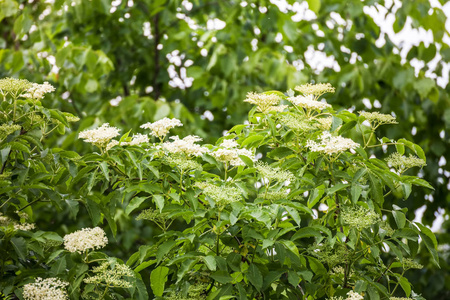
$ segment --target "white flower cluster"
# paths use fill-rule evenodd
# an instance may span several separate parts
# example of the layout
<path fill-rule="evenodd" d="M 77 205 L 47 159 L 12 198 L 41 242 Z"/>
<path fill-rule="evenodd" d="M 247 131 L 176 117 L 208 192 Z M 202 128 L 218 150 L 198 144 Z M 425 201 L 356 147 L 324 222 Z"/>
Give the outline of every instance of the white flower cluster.
<path fill-rule="evenodd" d="M 119 131 L 121 130 L 115 127 L 111 127 L 110 128 L 109 123 L 104 123 L 102 126 L 96 129 L 88 130 L 83 131 L 79 133 L 79 138 L 84 139 L 85 142 L 91 143 L 99 147 L 101 147 L 106 146 L 109 142 L 110 140 L 119 135 Z"/>
<path fill-rule="evenodd" d="M 228 163 L 233 166 L 240 166 L 245 164 L 239 156 L 241 155 L 246 156 L 253 160 L 255 154 L 249 150 L 244 148 L 240 149 L 238 144 L 235 140 L 231 139 L 224 139 L 217 149 L 211 152 L 210 151 L 210 155 L 214 157 L 219 161 L 223 163 Z"/>
<path fill-rule="evenodd" d="M 331 107 L 331 105 L 325 102 L 321 102 L 316 100 L 314 96 L 315 95 L 308 95 L 304 96 L 300 95 L 301 96 L 291 97 L 290 97 L 286 99 L 296 106 L 304 108 L 308 110 L 320 110 L 320 111 Z"/>
<path fill-rule="evenodd" d="M 294 88 L 297 92 L 298 91 L 304 95 L 313 95 L 317 98 L 322 95 L 326 93 L 333 93 L 335 92 L 335 88 L 329 83 L 325 83 L 311 84 L 308 83 L 303 85 L 297 86 Z"/>
<path fill-rule="evenodd" d="M 151 135 L 158 137 L 162 140 L 167 134 L 169 130 L 177 126 L 183 126 L 183 125 L 180 120 L 176 119 L 177 118 L 170 119 L 166 117 L 153 123 L 148 122 L 140 126 L 141 128 L 148 129 L 152 130 Z"/>
<path fill-rule="evenodd" d="M 365 228 L 369 227 L 374 224 L 379 222 L 380 218 L 378 214 L 374 211 L 360 206 L 356 208 L 350 207 L 344 208 L 342 211 L 341 216 L 344 224 L 346 224 L 360 231 Z"/>
<path fill-rule="evenodd" d="M 139 134 L 134 134 L 130 142 L 120 142 L 116 140 L 111 140 L 106 146 L 106 151 L 108 151 L 112 148 L 117 145 L 125 146 L 127 145 L 132 146 L 136 146 L 144 143 L 148 143 L 149 141 L 149 137 L 146 135 L 141 134 L 137 133 Z"/>
<path fill-rule="evenodd" d="M 93 268 L 93 272 L 97 274 L 93 276 L 86 278 L 82 281 L 89 284 L 89 283 L 99 285 L 106 285 L 107 287 L 130 288 L 134 285 L 124 279 L 124 277 L 134 277 L 134 273 L 127 265 L 123 264 L 117 263 L 113 265 L 108 262 L 104 262 L 99 266 Z"/>
<path fill-rule="evenodd" d="M 353 291 L 349 291 L 347 294 L 348 298 L 347 296 L 346 300 L 363 300 L 364 298 L 363 296 L 358 293 L 357 293 Z"/>
<path fill-rule="evenodd" d="M 82 253 L 90 249 L 99 249 L 104 247 L 108 244 L 108 240 L 104 231 L 104 230 L 99 227 L 93 228 L 85 228 L 66 235 L 63 237 L 65 249 L 71 252 L 75 252 Z"/>
<path fill-rule="evenodd" d="M 316 127 L 324 131 L 326 130 L 330 130 L 332 125 L 332 122 L 333 118 L 331 117 L 328 117 L 324 118 L 319 118 L 313 119 L 317 122 Z"/>
<path fill-rule="evenodd" d="M 177 136 L 169 137 L 174 141 L 170 142 L 164 142 L 161 147 L 166 151 L 173 154 L 183 154 L 187 156 L 201 156 L 209 150 L 207 148 L 194 143 L 203 140 L 197 136 L 189 135 L 182 139 Z"/>
<path fill-rule="evenodd" d="M 343 152 L 347 150 L 354 149 L 360 146 L 359 144 L 348 138 L 344 138 L 340 136 L 332 136 L 331 133 L 325 131 L 320 138 L 320 143 L 310 140 L 308 140 L 306 145 L 311 151 L 316 152 L 321 152 L 325 154 L 331 155 Z"/>
<path fill-rule="evenodd" d="M 31 231 L 29 230 L 35 229 L 35 224 L 33 223 L 19 223 L 16 221 L 6 216 L 4 216 L 1 212 L 0 215 L 0 226 L 4 226 L 7 227 L 11 225 L 13 226 L 14 230 Z"/>
<path fill-rule="evenodd" d="M 65 289 L 69 284 L 67 282 L 63 281 L 58 278 L 50 278 L 44 279 L 38 277 L 35 282 L 24 285 L 23 290 L 23 296 L 25 300 L 50 300 L 48 299 L 56 300 L 61 300 L 68 299 L 68 295 Z"/>
<path fill-rule="evenodd" d="M 258 111 L 262 112 L 263 113 L 267 113 L 273 111 L 282 111 L 287 107 L 285 106 L 278 106 L 279 103 L 281 99 L 277 94 L 253 93 L 251 92 L 247 94 L 247 98 L 243 102 L 248 102 L 257 106 Z"/>
<path fill-rule="evenodd" d="M 55 89 L 52 85 L 47 82 L 45 82 L 42 84 L 32 83 L 32 86 L 26 90 L 28 92 L 24 94 L 23 93 L 22 97 L 27 98 L 38 100 L 42 99 L 44 96 L 44 94 L 49 93 L 55 91 Z"/>

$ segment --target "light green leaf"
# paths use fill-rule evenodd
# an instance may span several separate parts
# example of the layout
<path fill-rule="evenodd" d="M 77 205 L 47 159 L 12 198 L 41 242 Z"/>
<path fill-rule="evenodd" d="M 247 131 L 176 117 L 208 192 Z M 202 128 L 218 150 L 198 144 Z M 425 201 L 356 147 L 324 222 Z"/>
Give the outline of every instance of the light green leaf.
<path fill-rule="evenodd" d="M 161 297 L 163 294 L 165 286 L 165 284 L 167 281 L 167 277 L 169 270 L 170 269 L 164 266 L 159 266 L 151 272 L 150 278 L 150 282 L 153 293 L 157 296 Z"/>

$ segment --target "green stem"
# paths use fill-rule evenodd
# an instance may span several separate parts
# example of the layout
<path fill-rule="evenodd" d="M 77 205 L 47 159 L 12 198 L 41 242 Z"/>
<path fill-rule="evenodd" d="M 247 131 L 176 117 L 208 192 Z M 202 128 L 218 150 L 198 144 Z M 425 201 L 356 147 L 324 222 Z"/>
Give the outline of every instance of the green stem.
<path fill-rule="evenodd" d="M 404 277 L 403 276 L 405 272 L 405 271 L 404 269 L 399 279 L 398 280 L 398 281 L 391 293 L 390 293 L 392 297 L 394 294 L 394 293 L 398 287 L 400 283 L 400 279 Z"/>

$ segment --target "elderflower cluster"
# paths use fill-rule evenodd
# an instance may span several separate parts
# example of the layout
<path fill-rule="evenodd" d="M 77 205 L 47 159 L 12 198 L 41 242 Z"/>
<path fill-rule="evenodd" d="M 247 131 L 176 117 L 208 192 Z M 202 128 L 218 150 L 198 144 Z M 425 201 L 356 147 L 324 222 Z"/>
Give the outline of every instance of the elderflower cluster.
<path fill-rule="evenodd" d="M 261 176 L 263 178 L 271 182 L 273 181 L 282 182 L 292 181 L 294 178 L 294 176 L 290 171 L 284 170 L 278 167 L 272 167 L 267 164 L 268 163 L 261 162 L 257 162 L 255 166 L 256 169 Z"/>
<path fill-rule="evenodd" d="M 136 218 L 136 220 L 147 220 L 152 221 L 158 223 L 160 223 L 164 222 L 169 219 L 169 214 L 167 213 L 162 213 L 158 211 L 151 208 L 149 209 L 143 210 Z"/>
<path fill-rule="evenodd" d="M 288 127 L 298 132 L 306 132 L 312 130 L 314 127 L 305 119 L 299 119 L 299 118 L 289 114 L 285 115 L 281 115 L 280 117 L 280 121 Z"/>
<path fill-rule="evenodd" d="M 38 100 L 42 99 L 44 96 L 44 94 L 53 92 L 55 89 L 52 85 L 47 82 L 45 82 L 42 84 L 32 83 L 32 86 L 27 89 L 27 93 L 23 94 L 22 93 L 22 97 L 27 98 Z"/>
<path fill-rule="evenodd" d="M 121 130 L 115 127 L 110 127 L 109 123 L 104 123 L 102 126 L 96 129 L 88 130 L 83 131 L 79 133 L 79 138 L 84 139 L 85 142 L 91 143 L 101 148 L 102 147 L 106 146 L 110 141 L 110 140 L 119 135 L 119 131 Z"/>
<path fill-rule="evenodd" d="M 32 82 L 31 84 L 28 80 L 23 79 L 7 78 L 2 78 L 4 79 L 0 79 L 0 93 L 4 95 L 10 94 L 14 96 L 15 97 L 20 93 L 26 90 L 32 86 Z"/>
<path fill-rule="evenodd" d="M 280 191 L 269 191 L 266 193 L 259 193 L 257 197 L 263 199 L 268 200 L 273 202 L 274 201 L 280 200 L 287 199 L 289 194 L 289 190 L 285 189 L 281 189 Z"/>
<path fill-rule="evenodd" d="M 90 249 L 99 249 L 104 247 L 108 244 L 108 240 L 104 231 L 104 230 L 99 227 L 93 228 L 85 228 L 66 235 L 63 237 L 65 249 L 71 252 L 75 252 L 82 253 Z"/>
<path fill-rule="evenodd" d="M 246 156 L 250 158 L 254 158 L 254 153 L 248 149 L 242 148 L 243 149 L 238 148 L 238 144 L 235 140 L 231 139 L 226 139 L 218 146 L 221 147 L 211 152 L 210 151 L 210 155 L 217 159 L 219 161 L 223 163 L 228 163 L 233 166 L 240 166 L 245 164 L 239 156 L 241 155 Z"/>
<path fill-rule="evenodd" d="M 176 154 L 165 156 L 164 159 L 169 165 L 176 166 L 183 174 L 185 171 L 196 170 L 200 170 L 202 169 L 202 165 L 196 161 L 190 159 L 184 155 Z"/>
<path fill-rule="evenodd" d="M 124 146 L 128 145 L 131 146 L 136 146 L 144 143 L 148 143 L 149 141 L 149 137 L 146 135 L 141 134 L 137 133 L 139 134 L 134 134 L 130 142 L 120 142 L 116 140 L 111 140 L 106 146 L 106 151 L 108 151 L 115 146 L 119 145 Z"/>
<path fill-rule="evenodd" d="M 332 136 L 331 133 L 325 131 L 319 138 L 320 142 L 319 143 L 311 140 L 308 140 L 306 145 L 311 151 L 316 152 L 321 152 L 328 155 L 338 154 L 347 150 L 353 150 L 361 145 L 348 138 L 344 138 L 340 136 Z"/>
<path fill-rule="evenodd" d="M 88 284 L 105 285 L 107 287 L 130 288 L 134 285 L 124 279 L 127 277 L 134 277 L 134 273 L 127 265 L 118 263 L 112 264 L 109 262 L 105 262 L 100 265 L 101 266 L 95 267 L 92 270 L 96 275 L 85 278 L 83 281 Z"/>
<path fill-rule="evenodd" d="M 316 99 L 313 94 L 309 94 L 305 96 L 302 95 L 288 98 L 286 99 L 296 106 L 304 108 L 308 110 L 319 110 L 319 111 L 323 110 L 327 108 L 331 108 L 331 105 L 325 102 L 321 102 L 316 100 Z"/>
<path fill-rule="evenodd" d="M 164 298 L 167 300 L 205 300 L 207 297 L 206 292 L 208 289 L 208 284 L 204 283 L 197 283 L 189 286 L 187 298 L 183 296 L 182 293 L 176 292 L 172 292 Z"/>
<path fill-rule="evenodd" d="M 6 216 L 4 216 L 1 212 L 0 214 L 0 226 L 9 227 L 11 224 L 15 231 L 18 231 L 16 230 L 29 231 L 35 229 L 35 227 L 36 227 L 34 223 L 19 223 L 16 221 Z"/>
<path fill-rule="evenodd" d="M 178 126 L 183 126 L 183 125 L 180 120 L 176 119 L 177 118 L 170 119 L 166 117 L 153 123 L 148 122 L 140 126 L 142 128 L 152 130 L 151 135 L 158 137 L 162 140 L 166 136 L 170 129 L 171 129 Z"/>
<path fill-rule="evenodd" d="M 413 259 L 409 258 L 403 258 L 401 261 L 403 269 L 407 270 L 410 269 L 422 269 L 423 267 L 424 266 L 414 261 Z"/>
<path fill-rule="evenodd" d="M 203 140 L 197 136 L 189 135 L 182 139 L 177 136 L 169 137 L 174 141 L 170 142 L 164 142 L 161 147 L 168 152 L 174 154 L 183 154 L 189 157 L 192 156 L 201 156 L 209 150 L 202 146 L 201 146 L 194 143 Z"/>
<path fill-rule="evenodd" d="M 272 94 L 258 93 L 251 92 L 247 94 L 247 98 L 243 101 L 256 105 L 257 105 L 257 110 L 263 113 L 267 113 L 273 111 L 282 111 L 287 107 L 285 106 L 278 106 L 279 102 L 280 102 L 281 98 L 280 96 L 276 94 Z"/>
<path fill-rule="evenodd" d="M 328 117 L 324 118 L 319 118 L 313 119 L 317 122 L 315 125 L 317 128 L 323 131 L 330 130 L 332 125 L 332 122 L 333 118 L 331 117 Z"/>
<path fill-rule="evenodd" d="M 68 295 L 65 289 L 69 284 L 67 282 L 63 281 L 58 278 L 50 278 L 44 279 L 38 277 L 35 282 L 24 285 L 23 290 L 23 296 L 25 300 L 46 300 L 50 299 L 55 300 L 61 300 L 68 299 Z"/>
<path fill-rule="evenodd" d="M 346 300 L 363 300 L 364 298 L 364 297 L 360 295 L 360 294 L 353 291 L 349 291 L 347 294 L 348 298 L 347 296 Z"/>
<path fill-rule="evenodd" d="M 326 93 L 333 93 L 335 92 L 335 88 L 329 83 L 325 83 L 311 84 L 308 84 L 310 83 L 298 86 L 297 85 L 294 89 L 304 95 L 312 95 L 316 97 L 317 98 Z"/>
<path fill-rule="evenodd" d="M 372 123 L 380 125 L 383 124 L 397 124 L 396 118 L 394 116 L 387 114 L 383 114 L 376 112 L 359 112 L 360 116 L 362 116 L 368 121 Z"/>
<path fill-rule="evenodd" d="M 410 154 L 409 157 L 404 156 L 397 152 L 392 154 L 387 158 L 385 159 L 389 166 L 390 166 L 399 170 L 403 171 L 410 168 L 415 167 L 421 167 L 426 166 L 426 164 L 424 160 Z"/>
<path fill-rule="evenodd" d="M 63 112 L 63 114 L 66 118 L 67 122 L 71 122 L 70 123 L 79 121 L 80 120 L 79 117 L 75 116 L 72 114 L 65 112 Z"/>
<path fill-rule="evenodd" d="M 242 200 L 242 196 L 238 189 L 234 187 L 228 186 L 218 186 L 214 184 L 203 182 L 198 182 L 194 185 L 203 190 L 203 193 L 213 199 L 218 206 L 223 207 L 230 203 L 235 202 Z"/>
<path fill-rule="evenodd" d="M 0 140 L 15 132 L 16 131 L 21 129 L 21 127 L 20 125 L 12 124 L 5 124 L 7 123 L 0 125 Z"/>
<path fill-rule="evenodd" d="M 343 222 L 351 227 L 355 228 L 359 231 L 372 225 L 380 221 L 379 215 L 372 210 L 360 206 L 356 208 L 352 207 L 347 207 L 343 209 L 341 215 Z"/>
<path fill-rule="evenodd" d="M 332 268 L 333 269 L 329 271 L 330 275 L 340 276 L 344 276 L 345 274 L 345 269 L 341 266 L 336 266 Z M 352 277 L 354 274 L 355 273 L 351 270 L 350 269 L 349 277 Z"/>

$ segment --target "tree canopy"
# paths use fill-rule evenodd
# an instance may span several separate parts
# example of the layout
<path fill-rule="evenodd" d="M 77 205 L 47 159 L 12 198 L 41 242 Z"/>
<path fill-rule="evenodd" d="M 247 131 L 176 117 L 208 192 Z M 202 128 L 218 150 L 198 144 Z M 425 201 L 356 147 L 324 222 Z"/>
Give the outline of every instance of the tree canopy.
<path fill-rule="evenodd" d="M 404 204 L 409 218 L 414 219 L 416 209 L 425 208 L 422 223 L 431 227 L 438 213 L 446 220 L 437 236 L 441 247 L 441 269 L 436 269 L 425 252 L 421 257 L 424 266 L 423 277 L 408 278 L 426 298 L 446 298 L 450 289 L 447 245 L 450 241 L 448 220 L 450 197 L 448 191 L 450 171 L 450 153 L 446 152 L 449 146 L 450 106 L 448 78 L 450 54 L 449 33 L 445 26 L 447 18 L 442 9 L 446 1 L 361 1 L 357 0 L 257 1 L 146 0 L 112 1 L 101 0 L 43 1 L 0 0 L 0 78 L 8 76 L 27 79 L 34 82 L 50 81 L 57 89 L 47 106 L 70 112 L 80 118 L 79 127 L 62 140 L 55 137 L 50 142 L 69 150 L 81 150 L 74 142 L 80 131 L 92 125 L 108 122 L 117 127 L 137 129 L 139 125 L 169 116 L 179 118 L 186 126 L 186 131 L 212 141 L 223 135 L 222 131 L 244 120 L 251 105 L 241 103 L 249 91 L 288 90 L 299 84 L 311 82 L 327 82 L 336 87 L 336 94 L 327 97 L 327 101 L 337 107 L 359 111 L 375 108 L 386 114 L 395 114 L 399 124 L 389 127 L 389 137 L 394 139 L 405 138 L 421 146 L 428 155 L 421 176 L 431 182 L 435 190 L 414 190 Z M 391 28 L 394 34 L 408 28 L 428 33 L 428 40 L 411 45 L 394 42 L 392 33 L 383 31 L 371 11 L 396 19 Z M 383 127 L 379 129 L 379 137 L 388 135 Z"/>

